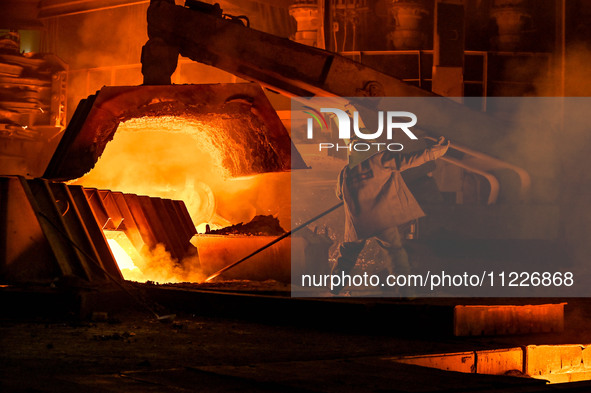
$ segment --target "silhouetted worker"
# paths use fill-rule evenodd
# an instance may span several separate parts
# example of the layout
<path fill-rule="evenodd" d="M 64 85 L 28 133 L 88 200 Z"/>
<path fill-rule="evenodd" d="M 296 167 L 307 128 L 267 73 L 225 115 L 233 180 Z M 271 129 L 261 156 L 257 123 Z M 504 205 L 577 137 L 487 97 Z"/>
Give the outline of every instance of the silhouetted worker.
<path fill-rule="evenodd" d="M 441 137 L 438 143 L 421 151 L 407 154 L 385 150 L 371 155 L 357 153 L 353 150 L 349 157 L 349 164 L 340 171 L 337 187 L 337 197 L 345 203 L 345 239 L 339 250 L 339 256 L 331 274 L 348 274 L 354 266 L 360 253 L 363 249 L 367 240 L 374 237 L 387 254 L 385 264 L 389 274 L 410 274 L 410 268 L 407 254 L 402 243 L 399 226 L 424 216 L 425 214 L 403 180 L 401 172 L 420 165 L 443 156 L 449 148 L 449 142 Z M 333 294 L 337 294 L 345 287 L 341 285 L 330 290 Z"/>

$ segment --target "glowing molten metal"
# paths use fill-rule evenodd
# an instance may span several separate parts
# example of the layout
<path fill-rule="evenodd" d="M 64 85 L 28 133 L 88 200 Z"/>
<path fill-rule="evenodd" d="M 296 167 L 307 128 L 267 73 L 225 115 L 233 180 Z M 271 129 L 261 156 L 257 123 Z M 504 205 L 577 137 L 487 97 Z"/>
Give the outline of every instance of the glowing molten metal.
<path fill-rule="evenodd" d="M 91 184 L 95 187 L 154 197 L 183 200 L 196 227 L 202 234 L 206 225 L 213 229 L 251 220 L 256 215 L 272 215 L 278 218 L 284 227 L 290 227 L 290 173 L 268 173 L 237 177 L 231 177 L 235 173 L 241 173 L 247 165 L 251 151 L 234 138 L 228 138 L 229 132 L 219 132 L 220 128 L 235 127 L 218 115 L 207 122 L 190 118 L 171 116 L 149 116 L 133 119 L 120 123 L 112 142 L 108 144 L 93 170 L 74 182 L 78 184 Z M 163 247 L 137 252 L 123 232 L 105 231 L 109 244 L 124 277 L 129 280 L 162 282 L 201 281 L 204 275 L 195 268 L 196 261 L 179 261 L 172 259 Z M 208 250 L 205 255 L 210 254 L 213 250 Z"/>

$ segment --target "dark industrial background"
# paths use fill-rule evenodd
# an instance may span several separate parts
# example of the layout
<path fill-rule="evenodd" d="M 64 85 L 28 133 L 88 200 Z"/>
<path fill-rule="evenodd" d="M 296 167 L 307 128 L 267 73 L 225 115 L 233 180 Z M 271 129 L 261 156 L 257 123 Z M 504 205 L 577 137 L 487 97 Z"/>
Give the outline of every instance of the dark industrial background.
<path fill-rule="evenodd" d="M 142 49 L 148 40 L 148 1 L 98 0 L 2 0 L 0 18 L 0 148 L 2 227 L 0 346 L 0 390 L 23 392 L 225 391 L 488 392 L 588 391 L 591 308 L 586 299 L 531 298 L 457 299 L 290 299 L 287 284 L 249 279 L 257 272 L 247 272 L 246 279 L 216 286 L 137 284 L 122 280 L 100 230 L 121 230 L 121 222 L 130 222 L 145 214 L 147 228 L 138 224 L 137 233 L 183 227 L 178 236 L 153 234 L 154 243 L 165 243 L 168 252 L 182 256 L 195 250 L 187 242 L 195 232 L 183 203 L 149 196 L 137 198 L 87 187 L 112 188 L 109 184 L 64 185 L 56 180 L 74 180 L 71 170 L 85 172 L 93 167 L 121 120 L 111 113 L 92 111 L 92 125 L 83 125 L 94 101 L 113 106 L 140 102 L 155 114 L 153 102 L 175 99 L 183 104 L 170 113 L 188 113 L 193 93 L 204 109 L 190 111 L 196 117 L 228 110 L 211 97 L 231 96 L 233 86 L 187 87 L 179 96 L 173 87 L 139 87 L 163 77 L 148 71 L 149 59 L 142 65 Z M 406 83 L 397 91 L 448 96 L 471 106 L 460 111 L 518 121 L 509 109 L 492 105 L 492 97 L 587 97 L 591 91 L 591 0 L 232 0 L 219 3 L 232 22 L 260 31 L 336 54 Z M 591 184 L 588 131 L 583 123 L 570 124 L 571 117 L 581 120 L 588 107 L 558 107 L 552 133 L 503 135 L 503 143 L 515 141 L 526 154 L 522 162 L 492 160 L 495 144 L 478 145 L 476 134 L 456 133 L 472 150 L 455 151 L 455 165 L 468 155 L 489 163 L 502 188 L 496 200 L 480 177 L 438 168 L 435 178 L 463 179 L 461 184 L 450 180 L 439 201 L 421 201 L 429 215 L 413 252 L 424 256 L 426 246 L 444 255 L 444 264 L 459 256 L 453 253 L 468 246 L 473 259 L 487 254 L 518 259 L 534 256 L 548 264 L 585 266 L 591 247 Z M 173 36 L 201 44 L 180 49 L 202 62 L 180 56 L 170 83 L 191 85 L 260 82 L 265 90 L 242 84 L 235 89 L 252 100 L 263 122 L 277 126 L 277 116 L 290 133 L 290 94 L 325 91 L 346 86 L 362 95 L 379 96 L 389 85 L 347 86 L 347 75 L 334 86 L 315 85 L 301 60 L 311 53 L 262 35 L 261 50 L 272 44 L 291 53 L 301 51 L 285 69 L 265 69 L 266 57 L 247 50 L 232 58 L 234 42 L 191 26 L 189 13 Z M 282 199 L 281 193 L 269 186 L 246 212 L 221 204 L 239 222 Z M 515 163 L 532 176 L 531 194 L 524 200 L 513 178 L 504 177 L 497 169 L 515 171 Z M 272 164 L 256 157 L 248 163 L 261 173 L 285 170 L 286 154 L 280 149 Z M 14 258 L 6 239 L 21 239 L 27 252 Z M 64 221 L 63 228 L 52 227 L 72 206 L 81 221 Z M 276 211 L 285 229 L 290 229 L 288 203 Z M 285 187 L 283 175 L 266 174 L 268 185 Z M 251 109 L 238 102 L 231 109 L 242 116 L 251 116 Z M 307 235 L 309 244 L 329 242 L 317 233 Z M 290 145 L 279 131 L 272 142 L 283 148 Z M 508 217 L 528 223 L 502 229 Z M 489 136 L 496 123 L 490 121 L 481 130 Z M 421 174 L 412 189 L 421 197 Z M 547 386 L 541 379 L 571 383 Z M 40 243 L 32 237 L 55 233 Z M 302 141 L 291 135 L 298 148 L 306 149 Z M 64 256 L 54 250 L 55 243 L 66 250 Z M 282 59 L 284 51 L 265 55 Z M 67 231 L 74 240 L 59 239 Z M 228 48 L 230 61 L 220 56 Z M 444 238 L 448 249 L 437 246 Z"/>

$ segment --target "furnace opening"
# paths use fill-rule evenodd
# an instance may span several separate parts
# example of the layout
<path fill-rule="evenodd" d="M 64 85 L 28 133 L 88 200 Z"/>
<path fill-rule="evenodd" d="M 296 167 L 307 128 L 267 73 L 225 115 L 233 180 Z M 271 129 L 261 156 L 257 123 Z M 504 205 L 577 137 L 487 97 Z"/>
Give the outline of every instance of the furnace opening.
<path fill-rule="evenodd" d="M 277 218 L 284 228 L 290 228 L 290 177 L 288 172 L 261 173 L 244 176 L 235 176 L 248 171 L 253 151 L 240 142 L 240 138 L 228 137 L 237 133 L 233 128 L 242 126 L 234 118 L 232 122 L 212 116 L 207 121 L 177 116 L 145 116 L 121 122 L 94 168 L 87 174 L 72 183 L 82 185 L 171 200 L 182 200 L 185 204 L 198 233 L 204 234 L 207 226 L 212 230 L 252 220 L 256 215 L 270 215 Z M 174 282 L 185 281 L 202 281 L 204 273 L 196 271 L 199 263 L 193 259 L 179 261 L 168 254 L 162 245 L 138 250 L 122 231 L 104 231 L 112 251 L 118 263 L 124 278 L 135 281 Z M 226 240 L 205 242 L 201 234 L 201 239 L 192 243 L 200 243 L 201 264 L 207 274 L 209 265 L 219 267 L 219 261 L 208 261 L 207 256 L 220 254 L 210 248 L 221 249 L 234 242 Z M 229 251 L 232 257 L 221 260 L 231 264 L 231 259 L 240 256 Z"/>

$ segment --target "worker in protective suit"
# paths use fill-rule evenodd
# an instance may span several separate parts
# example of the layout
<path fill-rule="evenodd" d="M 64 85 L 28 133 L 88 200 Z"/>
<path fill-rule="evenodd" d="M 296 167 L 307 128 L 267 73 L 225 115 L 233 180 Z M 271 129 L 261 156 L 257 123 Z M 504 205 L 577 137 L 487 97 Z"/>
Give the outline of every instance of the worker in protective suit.
<path fill-rule="evenodd" d="M 337 197 L 344 202 L 345 212 L 345 238 L 339 250 L 339 256 L 332 272 L 333 275 L 348 274 L 354 266 L 367 240 L 373 237 L 386 252 L 385 266 L 390 274 L 410 274 L 410 267 L 407 254 L 402 243 L 399 226 L 424 216 L 425 214 L 403 180 L 401 172 L 420 165 L 443 156 L 449 148 L 449 143 L 442 136 L 437 144 L 420 151 L 406 154 L 402 152 L 394 152 L 386 150 L 372 154 L 352 152 L 349 156 L 349 164 L 344 167 L 340 173 L 337 186 Z M 330 291 L 336 295 L 344 288 L 341 284 Z"/>

